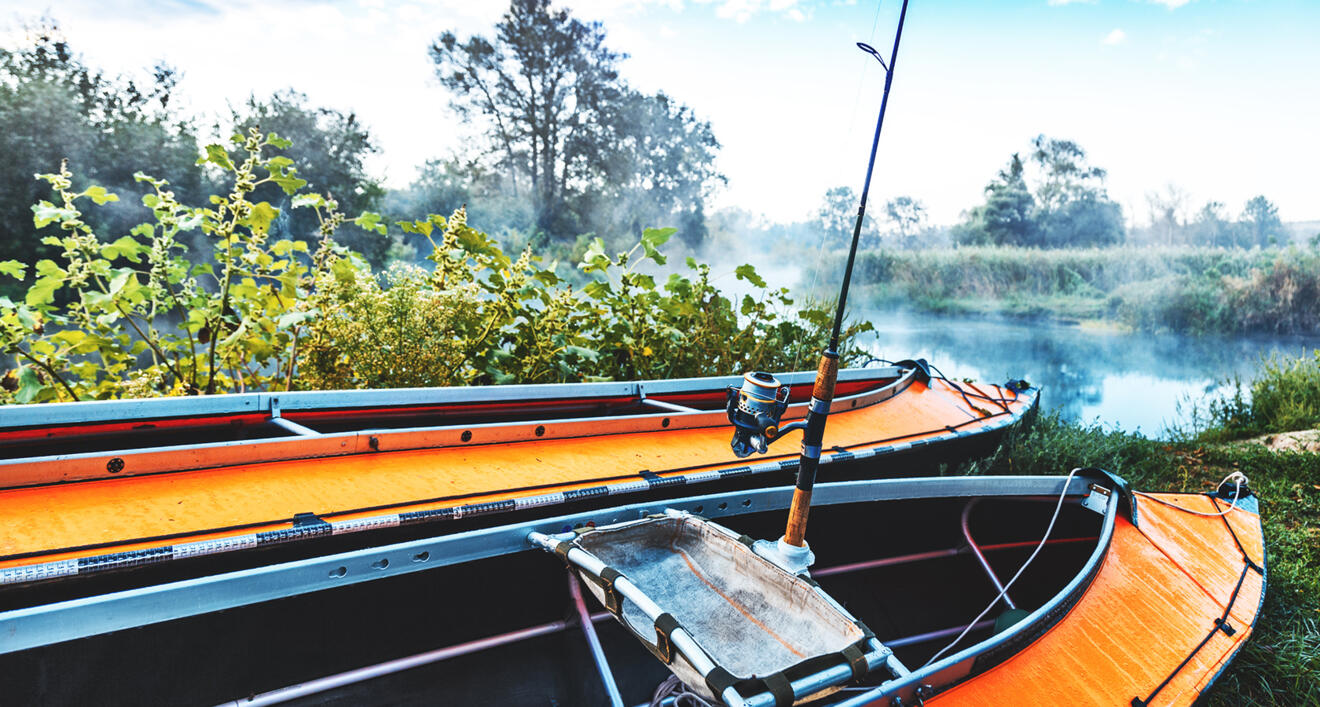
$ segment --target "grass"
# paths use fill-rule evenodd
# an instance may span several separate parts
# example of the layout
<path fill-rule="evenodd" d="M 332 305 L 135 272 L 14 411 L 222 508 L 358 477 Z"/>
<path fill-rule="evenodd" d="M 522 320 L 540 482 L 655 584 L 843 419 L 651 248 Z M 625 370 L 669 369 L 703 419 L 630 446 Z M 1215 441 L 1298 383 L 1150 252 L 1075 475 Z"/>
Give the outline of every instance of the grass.
<path fill-rule="evenodd" d="M 1260 499 L 1268 568 L 1266 600 L 1252 637 L 1205 698 L 1212 705 L 1320 705 L 1320 454 L 1273 452 L 1259 445 L 1208 443 L 1192 438 L 1168 443 L 1096 425 L 1082 425 L 1063 421 L 1055 414 L 1042 414 L 1035 424 L 1012 440 L 996 457 L 977 470 L 983 473 L 1054 475 L 1079 466 L 1099 466 L 1125 477 L 1135 489 L 1151 491 L 1208 492 L 1231 471 L 1241 470 L 1250 477 L 1252 488 Z"/>
<path fill-rule="evenodd" d="M 1192 411 L 1193 427 L 1182 435 L 1202 442 L 1223 442 L 1259 435 L 1320 428 L 1320 350 L 1315 350 L 1311 356 L 1293 357 L 1273 357 L 1262 362 L 1260 372 L 1245 388 L 1241 381 L 1232 381 L 1233 394 L 1208 401 Z"/>

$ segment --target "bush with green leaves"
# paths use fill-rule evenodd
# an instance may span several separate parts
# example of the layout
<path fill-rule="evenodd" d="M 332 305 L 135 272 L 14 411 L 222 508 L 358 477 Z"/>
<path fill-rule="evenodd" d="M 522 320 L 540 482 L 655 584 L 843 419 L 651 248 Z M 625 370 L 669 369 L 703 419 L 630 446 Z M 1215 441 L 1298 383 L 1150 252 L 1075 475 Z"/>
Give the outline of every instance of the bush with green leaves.
<path fill-rule="evenodd" d="M 819 303 L 796 309 L 787 289 L 770 289 L 750 265 L 737 268 L 735 275 L 755 288 L 736 303 L 711 284 L 711 267 L 688 259 L 686 273 L 673 273 L 660 285 L 652 273 L 666 262 L 661 249 L 675 229 L 647 229 L 631 251 L 608 256 L 600 239 L 588 242 L 580 267 L 587 284 L 577 289 L 528 248 L 513 259 L 493 239 L 467 224 L 465 211 L 397 223 L 402 231 L 429 239 L 432 248 L 428 266 L 396 264 L 380 274 L 333 238 L 347 220 L 330 198 L 307 191 L 290 158 L 265 154 L 289 141 L 253 130 L 232 140 L 246 157 L 239 163 L 223 145 L 210 145 L 199 161 L 223 172 L 232 186 L 228 194 L 210 196 L 208 207 L 181 204 L 165 181 L 138 174 L 152 190 L 142 199 L 155 218 L 116 238 L 95 232 L 80 209 L 118 199 L 100 186 L 75 190 L 68 168 L 41 177 L 53 186 L 60 203 L 41 201 L 33 207 L 35 227 L 59 229 L 43 241 L 62 250 L 60 260 L 39 260 L 22 302 L 0 297 L 0 347 L 15 363 L 0 379 L 0 402 L 40 402 L 273 390 L 388 387 L 655 378 L 737 373 L 752 368 L 779 370 L 808 366 L 827 341 L 831 308 Z M 251 196 L 264 183 L 279 186 L 293 208 L 310 208 L 321 227 L 319 243 L 271 238 L 270 229 L 280 210 Z M 187 258 L 179 234 L 199 230 L 214 248 L 201 264 Z M 844 362 L 865 355 L 851 342 L 871 325 L 856 322 L 845 329 Z M 389 230 L 376 213 L 364 212 L 350 223 L 385 236 Z M 26 266 L 5 260 L 0 272 L 26 282 Z"/>

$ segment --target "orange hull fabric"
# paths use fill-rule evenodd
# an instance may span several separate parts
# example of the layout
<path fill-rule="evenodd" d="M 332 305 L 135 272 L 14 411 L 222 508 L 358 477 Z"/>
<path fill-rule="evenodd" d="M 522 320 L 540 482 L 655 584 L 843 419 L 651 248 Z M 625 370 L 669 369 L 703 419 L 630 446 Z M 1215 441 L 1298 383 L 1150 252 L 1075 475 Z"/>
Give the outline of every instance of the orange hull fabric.
<path fill-rule="evenodd" d="M 1024 704 L 1131 705 L 1134 697 L 1144 700 L 1171 674 L 1168 684 L 1149 702 L 1153 706 L 1192 705 L 1248 638 L 1262 598 L 1264 576 L 1247 570 L 1228 617 L 1233 635 L 1217 630 L 1180 670 L 1178 666 L 1204 639 L 1224 612 L 1243 573 L 1243 558 L 1222 518 L 1197 516 L 1138 497 L 1138 528 L 1120 516 L 1116 524 L 1111 547 L 1097 578 L 1066 617 L 1029 647 L 985 673 L 926 702 L 940 706 Z M 1257 515 L 1237 508 L 1227 515 L 1247 556 L 1258 565 L 1264 565 L 1262 533 Z M 1197 495 L 1158 494 L 1161 498 L 1196 511 L 1215 512 L 1209 497 Z"/>
<path fill-rule="evenodd" d="M 1 568 L 147 548 L 288 527 L 288 519 L 299 513 L 338 514 L 337 520 L 450 506 L 512 499 L 599 485 L 604 480 L 636 477 L 637 471 L 648 470 L 661 476 L 742 466 L 752 460 L 737 460 L 728 449 L 728 426 L 623 434 L 575 437 L 499 444 L 386 452 L 255 464 L 0 490 L 0 556 L 27 555 L 0 563 Z M 918 381 L 901 394 L 880 403 L 832 414 L 827 444 L 852 450 L 883 446 L 882 439 L 902 438 L 907 442 L 944 436 L 950 424 L 970 433 L 999 421 L 974 408 L 940 380 L 928 386 Z M 778 445 L 785 452 L 754 461 L 797 458 L 793 440 Z M 60 548 L 99 545 L 92 549 L 55 553 Z M 142 542 L 131 540 L 169 535 L 176 539 Z"/>

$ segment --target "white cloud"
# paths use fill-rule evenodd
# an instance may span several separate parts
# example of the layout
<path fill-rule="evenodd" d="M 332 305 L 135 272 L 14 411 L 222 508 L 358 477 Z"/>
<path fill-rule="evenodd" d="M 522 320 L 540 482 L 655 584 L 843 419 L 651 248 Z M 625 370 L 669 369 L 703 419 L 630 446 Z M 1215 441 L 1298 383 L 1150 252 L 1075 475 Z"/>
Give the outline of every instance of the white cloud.
<path fill-rule="evenodd" d="M 1116 28 L 1106 35 L 1103 40 L 1103 44 L 1108 45 L 1117 45 L 1123 43 L 1127 37 L 1126 33 L 1120 28 Z"/>
<path fill-rule="evenodd" d="M 1091 4 L 1095 2 L 1095 0 L 1048 0 L 1048 5 L 1053 6 L 1061 6 L 1071 4 L 1078 4 L 1080 3 Z"/>
<path fill-rule="evenodd" d="M 1149 2 L 1167 7 L 1168 9 L 1173 10 L 1188 4 L 1193 0 L 1148 0 Z"/>
<path fill-rule="evenodd" d="M 800 7 L 799 0 L 696 0 L 703 4 L 717 3 L 716 16 L 723 19 L 731 19 L 739 23 L 747 22 L 754 16 L 763 12 L 782 14 L 795 21 L 804 21 L 807 16 Z"/>

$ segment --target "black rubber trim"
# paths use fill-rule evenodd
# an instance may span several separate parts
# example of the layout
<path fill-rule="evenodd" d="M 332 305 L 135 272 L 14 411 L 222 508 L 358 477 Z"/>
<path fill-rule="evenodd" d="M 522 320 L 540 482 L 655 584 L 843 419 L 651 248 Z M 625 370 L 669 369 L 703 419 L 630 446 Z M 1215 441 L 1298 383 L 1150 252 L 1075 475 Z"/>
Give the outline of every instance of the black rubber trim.
<path fill-rule="evenodd" d="M 667 664 L 672 663 L 674 651 L 671 635 L 674 630 L 680 628 L 680 624 L 672 614 L 665 612 L 658 616 L 654 622 L 656 637 L 656 648 L 654 652 L 658 658 Z"/>
<path fill-rule="evenodd" d="M 605 608 L 613 614 L 617 616 L 621 615 L 623 598 L 615 586 L 615 581 L 624 575 L 611 566 L 606 566 L 600 571 L 598 584 L 603 589 L 605 597 Z"/>
<path fill-rule="evenodd" d="M 783 672 L 767 676 L 762 679 L 768 692 L 775 698 L 775 707 L 791 707 L 795 701 L 791 683 Z"/>

